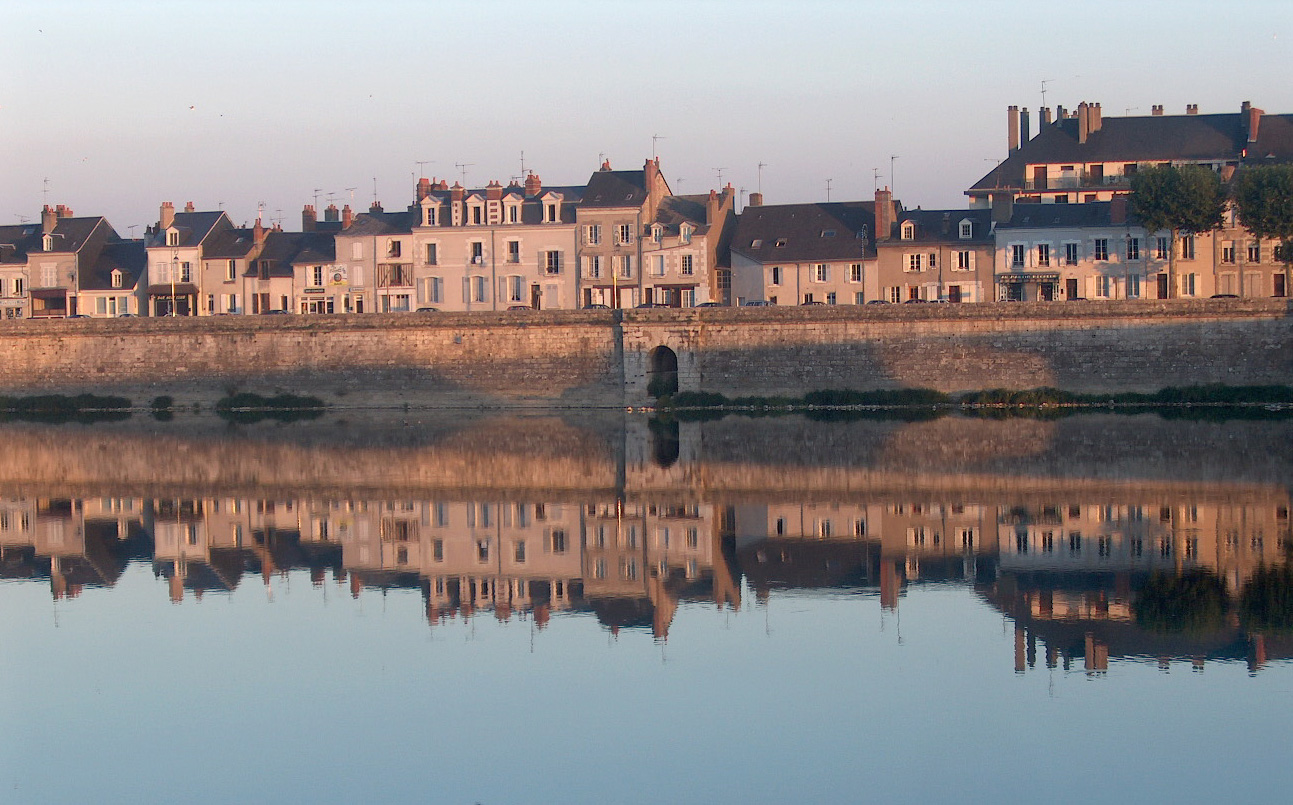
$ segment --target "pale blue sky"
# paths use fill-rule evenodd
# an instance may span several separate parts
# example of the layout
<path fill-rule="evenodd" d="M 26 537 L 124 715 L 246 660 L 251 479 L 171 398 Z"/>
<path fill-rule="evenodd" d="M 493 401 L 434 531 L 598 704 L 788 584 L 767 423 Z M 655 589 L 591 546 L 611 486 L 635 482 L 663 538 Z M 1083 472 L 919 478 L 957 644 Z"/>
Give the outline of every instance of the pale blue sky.
<path fill-rule="evenodd" d="M 1293 37 L 1293 2 L 1096 2 L 581 2 L 401 2 L 7 3 L 0 57 L 0 132 L 6 151 L 0 182 L 0 224 L 37 217 L 43 200 L 71 205 L 78 214 L 106 214 L 121 233 L 155 220 L 161 200 L 229 210 L 235 221 L 253 221 L 258 203 L 296 229 L 302 205 L 330 194 L 366 209 L 376 185 L 387 210 L 407 204 L 417 161 L 425 161 L 424 174 L 458 179 L 461 162 L 473 187 L 520 174 L 520 153 L 547 184 L 583 183 L 604 153 L 616 168 L 640 167 L 657 133 L 662 167 L 675 192 L 699 193 L 726 181 L 752 192 L 763 161 L 762 185 L 767 203 L 824 200 L 830 178 L 832 200 L 871 197 L 876 167 L 886 185 L 893 155 L 895 193 L 907 206 L 962 207 L 964 190 L 1005 154 L 1007 104 L 1038 108 L 1044 78 L 1048 105 L 1100 101 L 1106 117 L 1162 104 L 1173 114 L 1196 102 L 1204 112 L 1236 111 L 1245 99 L 1272 113 L 1293 112 L 1293 86 L 1286 78 Z"/>

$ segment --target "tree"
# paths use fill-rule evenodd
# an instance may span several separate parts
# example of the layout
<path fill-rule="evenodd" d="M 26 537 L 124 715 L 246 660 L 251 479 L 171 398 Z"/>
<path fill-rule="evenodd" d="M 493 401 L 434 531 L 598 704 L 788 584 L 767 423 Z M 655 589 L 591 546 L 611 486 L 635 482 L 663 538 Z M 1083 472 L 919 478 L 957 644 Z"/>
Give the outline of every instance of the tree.
<path fill-rule="evenodd" d="M 1214 171 L 1197 165 L 1171 166 L 1166 165 L 1147 168 L 1133 175 L 1128 210 L 1150 234 L 1162 231 L 1169 232 L 1168 297 L 1178 296 L 1175 267 L 1176 245 L 1181 234 L 1195 235 L 1215 229 L 1221 225 L 1227 201 L 1220 178 Z"/>
<path fill-rule="evenodd" d="M 1234 184 L 1234 200 L 1241 224 L 1257 238 L 1280 241 L 1280 258 L 1284 264 L 1285 278 L 1285 294 L 1289 293 L 1290 281 L 1290 266 L 1293 262 L 1293 165 L 1272 165 L 1248 168 L 1239 173 Z"/>

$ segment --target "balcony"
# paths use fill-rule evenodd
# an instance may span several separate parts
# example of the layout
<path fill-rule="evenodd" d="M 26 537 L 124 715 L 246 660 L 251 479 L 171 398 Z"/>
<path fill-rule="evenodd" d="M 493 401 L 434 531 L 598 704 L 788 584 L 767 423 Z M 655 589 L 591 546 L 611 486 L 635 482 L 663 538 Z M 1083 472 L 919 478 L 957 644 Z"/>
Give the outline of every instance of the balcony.
<path fill-rule="evenodd" d="M 1126 188 L 1130 186 L 1130 176 L 1124 175 L 1109 175 L 1083 171 L 1081 172 L 1066 172 L 1058 176 L 1047 177 L 1039 181 L 1035 178 L 1025 180 L 1023 189 L 1031 191 L 1056 190 L 1074 190 L 1100 188 Z"/>

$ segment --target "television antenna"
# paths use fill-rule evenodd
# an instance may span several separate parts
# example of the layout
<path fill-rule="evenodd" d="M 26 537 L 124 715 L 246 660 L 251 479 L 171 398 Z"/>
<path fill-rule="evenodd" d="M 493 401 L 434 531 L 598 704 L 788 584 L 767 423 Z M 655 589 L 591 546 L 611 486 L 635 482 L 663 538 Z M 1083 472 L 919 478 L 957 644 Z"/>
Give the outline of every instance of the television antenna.
<path fill-rule="evenodd" d="M 669 138 L 667 136 L 656 134 L 652 134 L 652 156 L 653 160 L 658 158 L 657 153 L 657 146 L 658 140 Z"/>
<path fill-rule="evenodd" d="M 768 166 L 767 163 L 759 162 L 757 165 L 757 191 L 762 195 L 762 172 L 763 168 Z"/>
<path fill-rule="evenodd" d="M 460 163 L 456 162 L 455 166 L 461 174 L 461 183 L 464 188 L 467 186 L 466 176 L 468 167 L 474 166 L 475 163 Z"/>

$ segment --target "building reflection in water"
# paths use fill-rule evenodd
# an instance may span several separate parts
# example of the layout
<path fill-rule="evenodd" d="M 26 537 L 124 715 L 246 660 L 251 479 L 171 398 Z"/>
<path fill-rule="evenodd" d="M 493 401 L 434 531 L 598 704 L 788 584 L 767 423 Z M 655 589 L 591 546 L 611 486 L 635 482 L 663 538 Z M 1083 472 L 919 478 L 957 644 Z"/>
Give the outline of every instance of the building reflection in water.
<path fill-rule="evenodd" d="M 1291 585 L 1289 574 L 1268 572 L 1286 566 L 1290 542 L 1290 490 L 1274 483 L 1184 484 L 1158 480 L 1144 482 L 939 476 L 922 492 L 921 477 L 837 467 L 811 468 L 811 489 L 785 468 L 704 458 L 694 422 L 661 435 L 636 422 L 626 438 L 621 461 L 582 454 L 559 457 L 587 478 L 612 480 L 593 492 L 487 489 L 372 489 L 361 495 L 278 488 L 272 496 L 220 495 L 2 498 L 0 502 L 0 574 L 7 579 L 46 579 L 55 598 L 76 598 L 87 586 L 113 587 L 131 562 L 149 562 L 174 602 L 232 591 L 257 575 L 265 585 L 291 571 L 307 571 L 315 585 L 344 584 L 355 597 L 367 589 L 419 589 L 432 628 L 456 618 L 527 619 L 542 629 L 556 613 L 592 613 L 609 631 L 644 630 L 663 641 L 684 601 L 739 610 L 744 589 L 762 603 L 778 590 L 837 589 L 874 593 L 881 608 L 893 610 L 911 585 L 954 583 L 973 590 L 1015 624 L 1014 667 L 1019 674 L 1041 665 L 1103 673 L 1115 658 L 1150 658 L 1165 665 L 1185 661 L 1200 670 L 1208 660 L 1246 660 L 1254 670 L 1269 660 L 1293 658 L 1293 643 L 1279 615 L 1253 617 L 1254 576 L 1267 586 Z M 545 473 L 522 455 L 506 476 L 510 486 Z M 1219 590 L 1207 611 L 1180 616 L 1181 607 L 1197 606 L 1198 589 Z M 469 467 L 472 453 L 454 459 Z"/>

